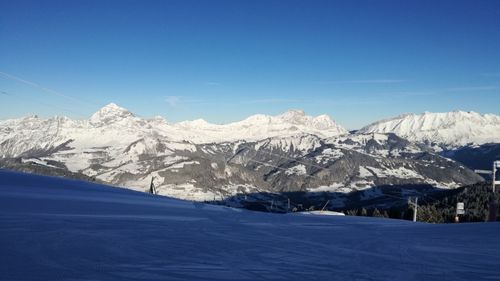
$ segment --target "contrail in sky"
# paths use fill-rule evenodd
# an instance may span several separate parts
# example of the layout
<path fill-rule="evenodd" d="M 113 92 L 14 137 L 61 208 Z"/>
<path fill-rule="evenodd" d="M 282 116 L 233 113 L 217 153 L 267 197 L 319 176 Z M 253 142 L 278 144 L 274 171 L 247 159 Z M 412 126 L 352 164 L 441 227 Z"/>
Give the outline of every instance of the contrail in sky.
<path fill-rule="evenodd" d="M 39 89 L 47 93 L 48 93 L 71 100 L 75 102 L 77 102 L 81 104 L 85 104 L 93 107 L 96 105 L 91 103 L 81 100 L 75 98 L 61 93 L 57 91 L 44 87 L 34 82 L 29 81 L 10 74 L 0 71 L 0 76 L 15 81 L 34 87 Z"/>

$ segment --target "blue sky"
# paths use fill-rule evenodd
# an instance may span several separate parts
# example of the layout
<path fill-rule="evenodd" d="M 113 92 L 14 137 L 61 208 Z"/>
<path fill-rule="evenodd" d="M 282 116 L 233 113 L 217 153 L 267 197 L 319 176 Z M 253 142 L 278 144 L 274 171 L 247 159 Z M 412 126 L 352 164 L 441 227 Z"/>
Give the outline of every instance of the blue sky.
<path fill-rule="evenodd" d="M 486 113 L 500 114 L 500 1 L 424 1 L 316 1 L 246 1 L 232 0 L 224 1 L 192 0 L 172 1 L 21 1 L 0 0 L 0 119 L 36 114 L 43 116 L 64 115 L 82 119 L 109 102 L 114 102 L 143 117 L 163 116 L 170 121 L 202 118 L 215 123 L 224 123 L 242 119 L 254 113 L 277 114 L 292 108 L 300 108 L 312 115 L 327 113 L 350 130 L 376 120 L 408 112 L 470 110 Z"/>

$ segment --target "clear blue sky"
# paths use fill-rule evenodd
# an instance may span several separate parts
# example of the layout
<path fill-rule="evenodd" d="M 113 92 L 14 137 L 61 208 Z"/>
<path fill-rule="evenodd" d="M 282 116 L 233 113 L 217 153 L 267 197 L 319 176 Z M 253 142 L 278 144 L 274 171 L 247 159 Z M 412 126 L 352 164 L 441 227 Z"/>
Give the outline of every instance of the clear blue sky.
<path fill-rule="evenodd" d="M 300 108 L 312 115 L 327 113 L 347 128 L 354 129 L 377 119 L 408 112 L 470 110 L 486 113 L 500 114 L 500 1 L 438 1 L 355 1 L 255 1 L 230 0 L 226 1 L 190 0 L 168 1 L 44 1 L 0 0 L 0 119 L 36 114 L 43 116 L 64 115 L 80 118 L 86 117 L 105 104 L 114 102 L 144 117 L 160 115 L 171 121 L 200 118 L 217 123 L 235 121 L 256 113 L 277 114 L 291 108 Z"/>

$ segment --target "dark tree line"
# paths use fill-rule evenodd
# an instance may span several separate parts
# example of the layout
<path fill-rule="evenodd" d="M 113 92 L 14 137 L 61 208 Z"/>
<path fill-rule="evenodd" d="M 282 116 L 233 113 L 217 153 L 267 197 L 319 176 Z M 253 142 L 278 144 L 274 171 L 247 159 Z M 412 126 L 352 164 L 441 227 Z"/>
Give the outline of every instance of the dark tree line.
<path fill-rule="evenodd" d="M 436 191 L 428 193 L 420 194 L 417 216 L 417 220 L 421 222 L 438 223 L 451 223 L 455 221 L 457 202 L 463 202 L 465 207 L 465 215 L 459 215 L 460 222 L 483 222 L 488 220 L 490 202 L 494 197 L 494 202 L 497 202 L 497 215 L 498 213 L 498 203 L 500 200 L 500 192 L 492 193 L 491 183 L 481 183 L 456 189 L 448 190 Z M 413 209 L 408 206 L 404 205 L 387 208 L 366 208 L 353 209 L 345 211 L 346 215 L 381 217 L 399 219 L 412 220 L 413 216 Z M 500 217 L 497 217 L 497 221 L 500 221 Z"/>

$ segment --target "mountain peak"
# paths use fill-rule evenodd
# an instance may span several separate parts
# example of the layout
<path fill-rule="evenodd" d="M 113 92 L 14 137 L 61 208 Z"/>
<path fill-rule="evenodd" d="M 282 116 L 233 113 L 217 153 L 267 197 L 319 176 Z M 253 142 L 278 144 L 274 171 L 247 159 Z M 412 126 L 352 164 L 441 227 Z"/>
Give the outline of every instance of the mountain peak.
<path fill-rule="evenodd" d="M 277 116 L 280 119 L 286 122 L 294 124 L 303 124 L 307 122 L 310 117 L 306 115 L 304 111 L 296 109 L 292 109 L 282 114 Z"/>
<path fill-rule="evenodd" d="M 112 110 L 127 110 L 123 108 L 114 103 L 110 103 L 108 104 L 102 108 L 101 109 L 101 110 L 105 109 Z"/>
<path fill-rule="evenodd" d="M 108 124 L 113 123 L 122 119 L 136 116 L 126 109 L 119 106 L 114 103 L 110 103 L 103 107 L 96 112 L 91 116 L 90 121 L 93 124 Z"/>
<path fill-rule="evenodd" d="M 336 123 L 329 115 L 323 114 L 324 115 L 320 115 L 314 118 L 312 122 L 315 127 L 319 129 L 327 129 L 335 127 L 339 127 L 338 126 Z"/>
<path fill-rule="evenodd" d="M 185 127 L 198 128 L 202 128 L 213 125 L 203 119 L 199 118 L 191 121 L 183 121 L 178 123 L 178 125 Z"/>
<path fill-rule="evenodd" d="M 305 111 L 300 109 L 291 109 L 285 112 L 278 116 L 287 117 L 305 116 L 306 116 Z"/>

